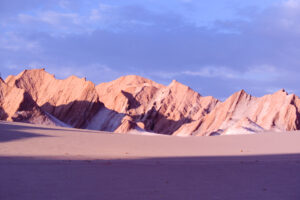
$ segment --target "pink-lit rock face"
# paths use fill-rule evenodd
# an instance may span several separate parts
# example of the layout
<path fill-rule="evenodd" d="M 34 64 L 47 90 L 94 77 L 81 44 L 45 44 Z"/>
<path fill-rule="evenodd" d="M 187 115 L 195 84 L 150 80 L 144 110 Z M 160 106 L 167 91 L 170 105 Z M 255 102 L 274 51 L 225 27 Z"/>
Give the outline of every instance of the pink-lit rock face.
<path fill-rule="evenodd" d="M 202 97 L 197 93 L 186 86 L 174 80 L 168 87 L 156 83 L 150 80 L 137 76 L 131 76 L 122 77 L 112 82 L 100 84 L 96 87 L 99 95 L 99 98 L 106 108 L 116 113 L 113 114 L 118 121 L 121 113 L 123 117 L 128 116 L 132 119 L 122 120 L 129 126 L 134 127 L 138 127 L 146 131 L 171 135 L 184 124 L 192 121 L 201 119 L 214 108 L 218 101 L 212 97 Z M 108 130 L 109 131 L 124 132 L 120 130 L 128 130 L 130 129 L 123 124 L 122 129 Z M 117 120 L 109 120 L 113 122 Z"/>
<path fill-rule="evenodd" d="M 199 94 L 188 87 L 174 80 L 170 85 L 166 87 L 159 90 L 149 105 L 147 110 L 145 114 L 141 120 L 145 125 L 146 129 L 150 131 L 167 134 L 173 134 L 183 125 L 192 121 L 199 120 L 203 118 L 207 114 L 218 104 L 218 100 L 211 97 L 203 97 Z"/>
<path fill-rule="evenodd" d="M 195 133 L 197 135 L 209 135 L 213 133 L 217 133 L 221 134 L 224 133 L 233 126 L 244 128 L 248 126 L 253 126 L 254 124 L 266 130 L 283 131 L 291 131 L 300 129 L 299 122 L 299 114 L 298 110 L 299 106 L 299 99 L 295 94 L 289 95 L 283 90 L 281 90 L 271 95 L 267 95 L 260 98 L 253 97 L 242 90 L 242 91 L 236 93 L 230 97 L 224 102 L 220 104 L 201 121 L 201 125 Z M 243 123 L 239 121 L 244 120 Z"/>
<path fill-rule="evenodd" d="M 84 128 L 86 125 L 88 120 L 91 119 L 100 106 L 94 84 L 92 82 L 72 76 L 64 80 L 59 80 L 42 69 L 38 70 L 26 70 L 16 76 L 9 76 L 6 80 L 7 84 L 12 87 L 16 87 L 24 90 L 31 95 L 32 99 L 45 111 L 65 123 L 77 128 Z"/>
<path fill-rule="evenodd" d="M 40 108 L 26 91 L 22 89 L 16 87 L 12 87 L 8 85 L 0 78 L 0 120 L 14 121 L 21 122 L 27 122 L 37 124 L 42 124 L 55 126 L 59 124 L 44 112 Z"/>
<path fill-rule="evenodd" d="M 251 96 L 242 90 L 234 94 L 223 103 L 212 97 L 204 97 L 186 86 L 174 80 L 170 85 L 165 86 L 145 78 L 133 75 L 125 76 L 113 81 L 95 86 L 92 82 L 73 76 L 60 81 L 43 69 L 34 70 L 26 70 L 16 76 L 10 76 L 4 81 L 0 79 L 0 116 L 2 120 L 27 122 L 39 124 L 47 124 L 59 126 L 68 126 L 122 133 L 126 133 L 134 131 L 143 132 L 141 131 L 181 136 L 196 135 L 220 135 L 261 133 L 266 130 L 291 131 L 300 129 L 299 117 L 300 99 L 294 94 L 289 95 L 283 90 L 259 98 Z"/>

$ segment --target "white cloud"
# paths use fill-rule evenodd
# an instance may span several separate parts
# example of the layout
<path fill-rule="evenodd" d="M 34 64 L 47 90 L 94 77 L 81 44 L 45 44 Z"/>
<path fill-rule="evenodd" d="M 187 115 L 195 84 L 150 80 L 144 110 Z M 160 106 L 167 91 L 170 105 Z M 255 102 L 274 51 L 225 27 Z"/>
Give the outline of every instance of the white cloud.
<path fill-rule="evenodd" d="M 285 7 L 294 9 L 295 8 L 299 8 L 300 7 L 300 3 L 299 0 L 288 0 L 284 2 L 283 3 L 283 4 Z"/>
<path fill-rule="evenodd" d="M 101 19 L 102 19 L 103 16 L 101 15 L 98 9 L 92 9 L 90 14 L 89 19 L 92 21 L 97 21 Z"/>
<path fill-rule="evenodd" d="M 39 12 L 34 15 L 24 14 L 22 14 L 22 13 L 18 15 L 20 22 L 25 23 L 39 22 L 43 22 L 53 26 L 59 26 L 61 27 L 68 24 L 69 23 L 77 25 L 80 25 L 82 22 L 83 21 L 79 15 L 75 13 L 63 13 L 50 10 L 50 11 Z"/>
<path fill-rule="evenodd" d="M 165 72 L 161 71 L 157 73 L 150 73 L 150 76 L 151 75 L 162 78 L 167 79 L 175 78 L 183 75 L 190 76 L 195 76 L 209 78 L 213 78 L 232 79 L 241 80 L 264 81 L 271 81 L 276 79 L 280 77 L 281 76 L 285 76 L 287 72 L 284 72 L 273 66 L 269 65 L 261 65 L 259 66 L 254 66 L 250 67 L 245 71 L 239 71 L 229 67 L 211 66 L 201 67 L 197 70 L 186 70 L 178 72 Z"/>
<path fill-rule="evenodd" d="M 40 15 L 38 16 L 40 20 L 55 26 L 59 26 L 63 25 L 64 22 L 70 22 L 74 24 L 81 24 L 81 20 L 78 14 L 74 13 L 61 13 L 53 11 L 48 11 L 46 12 L 40 13 Z"/>
<path fill-rule="evenodd" d="M 115 17 L 119 14 L 117 13 L 118 8 L 110 5 L 101 3 L 94 7 L 87 9 L 87 11 L 83 13 L 79 13 L 78 11 L 72 11 L 72 9 L 67 9 L 70 2 L 64 0 L 59 2 L 59 6 L 64 9 L 35 10 L 29 13 L 27 12 L 20 12 L 17 16 L 17 20 L 11 19 L 14 25 L 13 28 L 18 27 L 34 30 L 44 31 L 48 32 L 51 36 L 61 36 L 71 34 L 80 34 L 91 33 L 97 29 L 102 28 L 109 25 L 114 19 L 118 23 L 121 21 L 116 19 L 118 18 L 123 19 L 120 17 Z M 3 23 L 0 19 L 0 23 Z"/>
<path fill-rule="evenodd" d="M 169 13 L 164 10 L 157 12 L 153 10 L 149 11 L 145 6 L 121 6 L 127 3 L 121 3 L 117 6 L 101 4 L 90 7 L 79 8 L 73 5 L 71 0 L 62 0 L 54 7 L 48 7 L 30 9 L 25 11 L 21 9 L 13 16 L 1 19 L 0 40 L 1 66 L 4 61 L 10 62 L 9 66 L 11 70 L 24 66 L 45 67 L 61 77 L 75 74 L 80 76 L 84 75 L 95 82 L 108 81 L 128 73 L 131 66 L 139 67 L 143 72 L 153 68 L 154 73 L 144 73 L 147 75 L 167 80 L 172 78 L 197 80 L 190 83 L 196 85 L 203 76 L 205 81 L 213 80 L 211 85 L 222 84 L 223 90 L 229 91 L 232 87 L 231 83 L 237 83 L 241 87 L 245 87 L 242 83 L 252 84 L 262 88 L 270 87 L 269 83 L 279 87 L 284 83 L 291 88 L 298 80 L 300 62 L 298 58 L 300 53 L 299 43 L 300 29 L 300 0 L 289 0 L 261 11 L 248 10 L 247 20 L 236 21 L 227 19 L 224 23 L 216 24 L 217 29 L 202 28 L 186 22 L 182 13 Z M 224 34 L 225 30 L 237 30 L 238 34 L 234 34 L 230 31 Z M 189 68 L 185 66 L 200 66 L 197 68 Z M 115 31 L 116 27 L 123 31 Z M 92 63 L 105 63 L 106 65 Z M 83 3 L 78 5 L 88 5 Z"/>
<path fill-rule="evenodd" d="M 171 79 L 176 77 L 182 75 L 182 72 L 172 72 L 160 71 L 156 71 L 158 72 L 154 72 L 148 73 L 148 75 L 161 78 L 164 79 Z"/>
<path fill-rule="evenodd" d="M 58 4 L 59 4 L 60 7 L 65 9 L 69 7 L 71 3 L 70 1 L 66 0 L 60 0 Z"/>
<path fill-rule="evenodd" d="M 0 39 L 0 49 L 2 48 L 8 50 L 14 51 L 25 50 L 33 52 L 38 52 L 40 49 L 39 43 L 36 41 L 28 40 L 22 37 L 21 37 L 13 32 L 5 32 L 7 33 L 3 33 L 1 38 Z"/>
<path fill-rule="evenodd" d="M 123 75 L 124 75 L 124 73 L 102 64 L 96 63 L 90 64 L 83 67 L 78 65 L 74 63 L 74 64 L 71 63 L 67 65 L 65 64 L 61 66 L 59 66 L 56 64 L 52 64 L 45 66 L 37 62 L 35 64 L 34 62 L 29 65 L 32 68 L 46 68 L 47 71 L 56 75 L 58 77 L 56 78 L 64 79 L 72 75 L 73 75 L 77 76 L 81 78 L 84 77 L 96 84 L 98 84 L 104 82 L 111 81 Z M 90 73 L 87 73 L 87 69 L 88 71 Z"/>
<path fill-rule="evenodd" d="M 265 93 L 270 94 L 274 93 L 282 89 L 283 89 L 289 94 L 293 94 L 297 93 L 297 90 L 295 89 L 286 88 L 272 87 L 268 87 L 265 89 Z"/>
<path fill-rule="evenodd" d="M 235 71 L 227 67 L 217 67 L 209 66 L 207 67 L 202 67 L 198 70 L 194 71 L 187 70 L 182 72 L 183 75 L 195 76 L 206 77 L 215 77 L 232 78 L 236 78 L 238 75 L 239 74 Z"/>

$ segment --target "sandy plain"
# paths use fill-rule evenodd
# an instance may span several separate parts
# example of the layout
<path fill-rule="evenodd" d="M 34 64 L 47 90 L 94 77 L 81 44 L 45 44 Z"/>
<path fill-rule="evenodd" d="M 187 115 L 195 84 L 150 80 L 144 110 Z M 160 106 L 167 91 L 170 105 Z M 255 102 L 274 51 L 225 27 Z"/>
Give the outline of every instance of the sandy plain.
<path fill-rule="evenodd" d="M 254 135 L 217 136 L 213 137 L 183 137 L 156 135 L 156 136 L 121 134 L 76 129 L 40 126 L 20 123 L 0 122 L 0 200 L 21 199 L 26 200 L 43 199 L 111 199 L 155 199 L 159 200 L 172 199 L 300 199 L 300 132 L 278 133 L 266 133 Z"/>

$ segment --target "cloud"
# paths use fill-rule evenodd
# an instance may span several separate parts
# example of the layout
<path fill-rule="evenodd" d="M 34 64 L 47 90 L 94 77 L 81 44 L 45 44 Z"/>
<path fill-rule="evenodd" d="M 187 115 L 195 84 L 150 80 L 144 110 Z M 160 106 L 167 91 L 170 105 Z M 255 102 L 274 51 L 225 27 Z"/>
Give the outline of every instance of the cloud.
<path fill-rule="evenodd" d="M 287 0 L 287 1 L 283 3 L 283 7 L 284 6 L 288 8 L 294 9 L 295 8 L 299 8 L 300 4 L 300 2 L 297 0 Z"/>
<path fill-rule="evenodd" d="M 197 70 L 189 70 L 187 69 L 183 71 L 177 72 L 166 72 L 162 71 L 151 73 L 152 76 L 156 76 L 165 79 L 172 79 L 184 76 L 214 78 L 232 80 L 238 80 L 259 81 L 264 82 L 278 80 L 281 76 L 285 76 L 284 72 L 280 71 L 276 67 L 267 65 L 262 65 L 260 66 L 254 66 L 250 67 L 245 71 L 241 72 L 233 69 L 229 67 L 215 66 L 207 66 L 201 67 Z"/>
<path fill-rule="evenodd" d="M 198 19 L 191 21 L 191 15 L 183 11 L 179 12 L 155 8 L 131 1 L 127 3 L 112 3 L 105 1 L 88 5 L 79 1 L 54 1 L 48 1 L 42 6 L 34 0 L 26 0 L 16 7 L 16 1 L 10 1 L 3 0 L 0 4 L 7 6 L 11 11 L 0 14 L 0 59 L 0 69 L 7 73 L 15 73 L 19 70 L 18 66 L 44 66 L 52 73 L 56 73 L 60 77 L 68 76 L 72 73 L 86 77 L 95 82 L 108 81 L 125 74 L 140 74 L 160 82 L 167 82 L 175 78 L 206 94 L 218 96 L 229 96 L 236 88 L 252 90 L 259 95 L 265 92 L 267 88 L 280 88 L 285 87 L 295 90 L 300 73 L 298 56 L 300 52 L 300 10 L 299 1 L 291 0 L 275 4 L 264 9 L 248 8 L 235 8 L 240 18 L 224 20 L 220 18 L 212 24 L 206 26 L 196 23 Z M 193 0 L 189 5 L 196 5 Z M 261 92 L 254 88 L 262 88 Z"/>
<path fill-rule="evenodd" d="M 4 34 L 3 34 L 1 39 L 0 37 L 0 44 L 1 48 L 7 50 L 11 51 L 16 52 L 21 49 L 28 51 L 37 51 L 39 48 L 38 42 L 34 41 L 30 41 L 25 38 L 17 36 L 17 35 L 12 32 L 8 32 Z"/>

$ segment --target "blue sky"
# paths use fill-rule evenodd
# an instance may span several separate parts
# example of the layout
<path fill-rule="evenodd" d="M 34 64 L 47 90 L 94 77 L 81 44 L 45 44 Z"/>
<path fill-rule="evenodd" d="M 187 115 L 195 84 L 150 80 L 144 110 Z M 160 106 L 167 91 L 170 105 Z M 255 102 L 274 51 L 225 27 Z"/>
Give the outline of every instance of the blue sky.
<path fill-rule="evenodd" d="M 232 0 L 213 0 L 207 1 L 197 0 L 104 0 L 100 1 L 94 0 L 87 1 L 73 0 L 0 0 L 0 70 L 3 77 L 18 73 L 26 68 L 44 68 L 61 79 L 73 74 L 84 77 L 96 83 L 110 81 L 124 75 L 137 74 L 167 85 L 174 79 L 186 84 L 204 96 L 211 95 L 223 99 L 242 88 L 257 97 L 284 88 L 288 91 L 300 95 L 299 79 L 300 75 L 300 0 L 254 0 L 250 1 Z"/>

